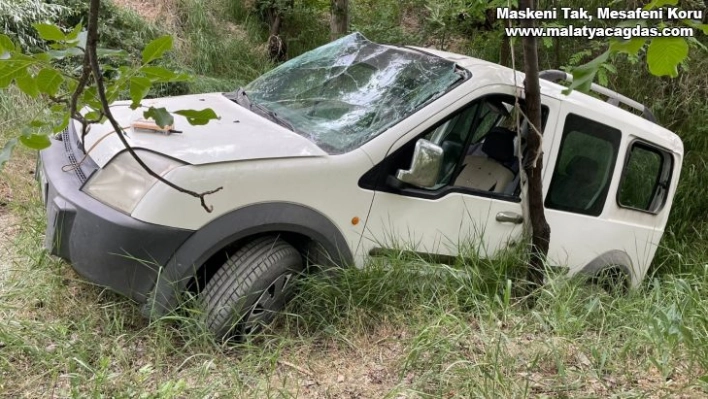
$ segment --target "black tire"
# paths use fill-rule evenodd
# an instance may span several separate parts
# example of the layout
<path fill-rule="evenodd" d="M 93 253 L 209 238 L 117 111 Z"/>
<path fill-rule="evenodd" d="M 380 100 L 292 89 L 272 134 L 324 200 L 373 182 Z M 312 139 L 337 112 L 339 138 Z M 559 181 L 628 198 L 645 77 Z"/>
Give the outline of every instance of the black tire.
<path fill-rule="evenodd" d="M 608 266 L 596 273 L 590 281 L 591 284 L 604 291 L 611 296 L 621 296 L 626 295 L 629 291 L 631 283 L 630 277 L 618 267 L 614 266 Z"/>
<path fill-rule="evenodd" d="M 302 258 L 296 249 L 278 237 L 268 236 L 256 239 L 246 244 L 229 257 L 208 282 L 201 293 L 205 307 L 207 327 L 219 338 L 224 339 L 235 337 L 240 338 L 256 332 L 272 321 L 277 311 L 281 310 L 290 298 L 292 284 L 304 268 Z"/>

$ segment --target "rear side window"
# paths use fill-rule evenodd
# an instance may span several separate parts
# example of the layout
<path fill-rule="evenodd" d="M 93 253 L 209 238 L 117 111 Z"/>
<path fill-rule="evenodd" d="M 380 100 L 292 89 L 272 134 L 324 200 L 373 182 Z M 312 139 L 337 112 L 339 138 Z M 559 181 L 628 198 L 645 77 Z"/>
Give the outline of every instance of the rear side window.
<path fill-rule="evenodd" d="M 555 168 L 545 203 L 546 208 L 555 209 L 594 216 L 600 215 L 604 206 L 616 162 L 621 135 L 621 131 L 602 124 L 570 113 L 566 119 L 560 148 Z"/>
<path fill-rule="evenodd" d="M 620 206 L 627 208 L 654 213 L 658 212 L 665 202 L 673 163 L 671 155 L 661 150 L 639 142 L 635 142 L 630 149 L 624 169 L 618 192 L 618 202 Z"/>

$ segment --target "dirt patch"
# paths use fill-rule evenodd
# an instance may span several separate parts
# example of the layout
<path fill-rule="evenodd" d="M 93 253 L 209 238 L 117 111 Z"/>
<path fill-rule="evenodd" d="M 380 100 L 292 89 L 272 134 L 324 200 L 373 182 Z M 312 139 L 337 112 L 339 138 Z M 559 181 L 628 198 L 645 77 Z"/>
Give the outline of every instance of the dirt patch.
<path fill-rule="evenodd" d="M 277 371 L 271 379 L 271 384 L 284 389 L 299 397 L 316 399 L 323 398 L 370 398 L 385 397 L 398 387 L 402 388 L 410 385 L 410 379 L 399 375 L 396 371 L 402 360 L 404 353 L 402 338 L 406 335 L 406 331 L 393 329 L 388 326 L 384 326 L 367 336 L 357 336 L 345 346 L 340 342 L 319 342 L 313 345 L 299 348 L 294 353 L 285 353 L 278 363 Z"/>

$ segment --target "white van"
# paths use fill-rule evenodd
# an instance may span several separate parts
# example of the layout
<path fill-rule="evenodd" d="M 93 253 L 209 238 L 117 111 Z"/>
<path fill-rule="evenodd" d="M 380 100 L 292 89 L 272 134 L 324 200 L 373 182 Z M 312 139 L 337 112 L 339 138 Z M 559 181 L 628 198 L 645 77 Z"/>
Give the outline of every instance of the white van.
<path fill-rule="evenodd" d="M 184 118 L 174 115 L 180 134 L 163 135 L 131 128 L 126 133 L 133 148 L 152 169 L 173 183 L 198 192 L 224 187 L 207 198 L 214 212 L 205 212 L 199 201 L 158 182 L 139 167 L 122 145 L 108 124 L 94 126 L 82 143 L 75 122 L 41 154 L 41 178 L 48 219 L 46 244 L 52 253 L 68 260 L 83 277 L 143 302 L 146 316 L 158 316 L 175 309 L 184 290 L 195 290 L 206 305 L 209 327 L 219 335 L 250 333 L 286 303 L 289 284 L 308 262 L 363 266 L 370 255 L 400 248 L 421 254 L 456 256 L 460 247 L 475 241 L 482 256 L 493 257 L 520 239 L 523 224 L 518 153 L 523 153 L 528 128 L 515 129 L 515 96 L 522 95 L 523 74 L 498 65 L 462 55 L 426 49 L 380 45 L 353 34 L 288 61 L 234 93 L 218 93 L 145 100 L 144 105 L 164 106 L 169 110 L 211 107 L 221 118 L 204 126 L 190 126 Z M 664 231 L 681 170 L 683 145 L 675 134 L 657 124 L 646 107 L 602 87 L 593 86 L 608 102 L 577 92 L 563 94 L 564 86 L 543 80 L 542 87 L 544 189 L 546 213 L 552 232 L 549 257 L 551 264 L 592 275 L 609 269 L 624 274 L 634 286 L 644 278 Z M 124 127 L 142 115 L 119 102 L 111 109 Z M 564 72 L 552 71 L 541 73 L 549 80 L 568 79 Z M 85 149 L 92 149 L 83 163 Z"/>

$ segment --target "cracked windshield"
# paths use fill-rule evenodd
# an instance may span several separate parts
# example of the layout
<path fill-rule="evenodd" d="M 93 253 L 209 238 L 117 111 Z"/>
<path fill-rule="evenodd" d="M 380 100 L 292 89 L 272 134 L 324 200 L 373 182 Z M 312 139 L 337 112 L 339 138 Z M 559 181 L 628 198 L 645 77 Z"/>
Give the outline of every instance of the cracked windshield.
<path fill-rule="evenodd" d="M 250 102 L 268 111 L 270 117 L 312 141 L 331 154 L 340 154 L 356 148 L 408 116 L 425 104 L 443 94 L 453 85 L 464 78 L 457 70 L 454 63 L 419 51 L 376 44 L 357 33 L 345 37 L 294 59 L 255 80 L 243 89 Z"/>

